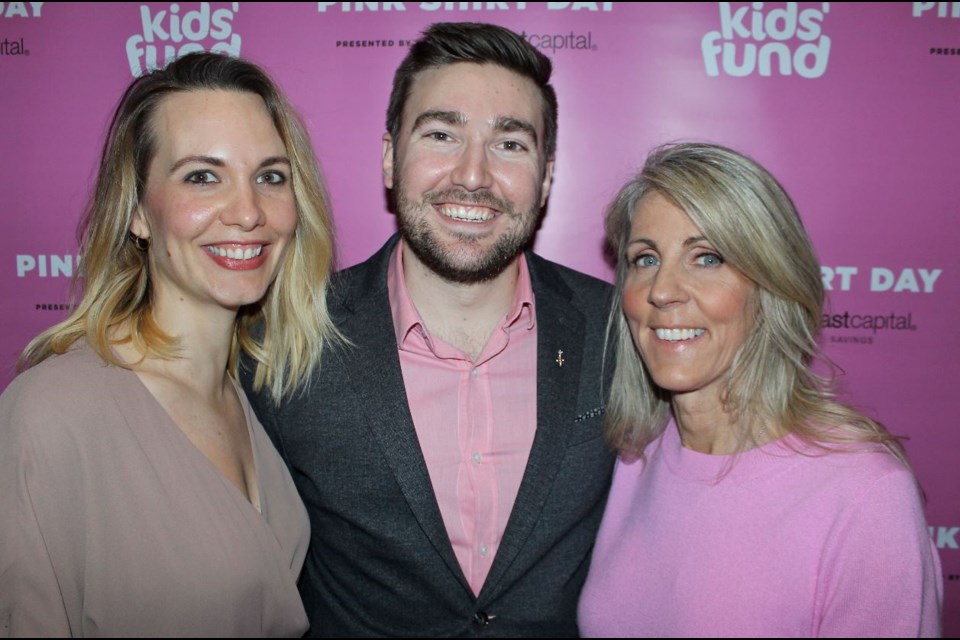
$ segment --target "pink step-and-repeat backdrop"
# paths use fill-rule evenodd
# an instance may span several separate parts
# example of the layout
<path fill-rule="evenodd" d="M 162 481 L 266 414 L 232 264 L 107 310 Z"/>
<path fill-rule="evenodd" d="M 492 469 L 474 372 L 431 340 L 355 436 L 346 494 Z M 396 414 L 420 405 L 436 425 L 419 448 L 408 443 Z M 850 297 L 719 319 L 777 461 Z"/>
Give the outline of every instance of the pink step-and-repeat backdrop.
<path fill-rule="evenodd" d="M 954 385 L 960 382 L 960 338 L 950 317 L 960 313 L 960 226 L 960 2 L 868 3 L 826 2 L 640 3 L 599 2 L 41 3 L 0 2 L 0 291 L 3 319 L 0 340 L 0 390 L 12 379 L 14 360 L 29 338 L 66 315 L 70 277 L 77 262 L 75 228 L 89 191 L 109 114 L 130 78 L 183 52 L 209 48 L 247 57 L 263 65 L 278 79 L 306 119 L 332 192 L 342 267 L 364 260 L 395 230 L 394 218 L 386 211 L 380 172 L 381 137 L 391 77 L 407 46 L 427 24 L 438 21 L 499 22 L 521 33 L 554 60 L 560 113 L 558 161 L 553 192 L 535 248 L 546 257 L 606 279 L 612 275 L 602 256 L 602 216 L 606 204 L 654 145 L 682 139 L 706 139 L 746 151 L 770 169 L 792 194 L 818 249 L 831 302 L 822 339 L 827 352 L 842 369 L 846 398 L 908 439 L 908 452 L 929 498 L 926 513 L 944 565 L 946 634 L 960 635 L 960 442 Z"/>

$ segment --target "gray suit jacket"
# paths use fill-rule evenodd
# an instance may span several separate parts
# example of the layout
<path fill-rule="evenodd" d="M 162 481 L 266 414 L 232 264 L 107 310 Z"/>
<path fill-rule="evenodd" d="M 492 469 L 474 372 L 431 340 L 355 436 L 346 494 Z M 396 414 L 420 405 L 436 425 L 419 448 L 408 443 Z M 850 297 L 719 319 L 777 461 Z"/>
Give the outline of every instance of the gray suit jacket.
<path fill-rule="evenodd" d="M 391 635 L 396 636 L 576 636 L 576 606 L 609 487 L 614 455 L 601 438 L 603 337 L 611 286 L 527 253 L 538 322 L 538 364 L 537 430 L 520 489 L 492 568 L 479 596 L 475 597 L 465 579 L 448 538 L 408 408 L 385 279 L 396 237 L 368 261 L 336 274 L 328 304 L 339 329 L 352 344 L 329 348 L 307 391 L 276 407 L 268 397 L 249 394 L 259 417 L 287 463 L 311 517 L 312 541 L 299 586 L 315 636 Z M 556 363 L 558 351 L 563 350 L 563 367 Z"/>

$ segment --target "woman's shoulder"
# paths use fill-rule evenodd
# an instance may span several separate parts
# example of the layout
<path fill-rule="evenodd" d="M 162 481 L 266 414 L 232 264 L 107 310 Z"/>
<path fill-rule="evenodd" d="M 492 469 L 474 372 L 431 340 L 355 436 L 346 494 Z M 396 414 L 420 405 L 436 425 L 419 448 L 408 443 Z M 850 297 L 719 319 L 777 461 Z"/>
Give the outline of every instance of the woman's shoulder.
<path fill-rule="evenodd" d="M 76 345 L 63 354 L 51 356 L 17 376 L 0 397 L 0 421 L 6 425 L 15 425 L 24 423 L 39 424 L 77 418 L 88 412 L 99 413 L 115 394 L 123 390 L 118 388 L 127 372 L 106 362 L 94 351 L 86 345 Z"/>
<path fill-rule="evenodd" d="M 116 374 L 115 366 L 103 360 L 94 350 L 84 343 L 72 346 L 65 353 L 53 355 L 18 375 L 9 386 L 7 390 L 16 390 L 22 393 L 37 392 L 56 392 L 56 394 L 88 390 L 104 384 L 108 384 L 107 380 Z"/>
<path fill-rule="evenodd" d="M 796 452 L 797 472 L 814 476 L 821 482 L 830 484 L 837 492 L 860 493 L 871 490 L 879 483 L 887 485 L 899 485 L 914 492 L 916 485 L 912 471 L 886 447 L 881 444 L 870 442 L 835 442 L 828 437 L 811 442 L 788 436 L 789 444 Z"/>

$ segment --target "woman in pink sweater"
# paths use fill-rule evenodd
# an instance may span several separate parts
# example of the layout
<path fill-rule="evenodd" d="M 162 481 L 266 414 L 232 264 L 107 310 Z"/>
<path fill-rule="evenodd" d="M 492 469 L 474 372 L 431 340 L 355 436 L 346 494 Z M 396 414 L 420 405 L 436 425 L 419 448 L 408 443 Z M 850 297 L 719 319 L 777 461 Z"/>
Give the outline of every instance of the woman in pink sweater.
<path fill-rule="evenodd" d="M 611 314 L 611 329 L 616 337 L 617 363 L 607 413 L 608 438 L 621 454 L 579 609 L 581 632 L 587 636 L 938 636 L 943 582 L 935 548 L 928 536 L 919 491 L 899 442 L 878 423 L 833 400 L 829 381 L 811 372 L 824 296 L 817 259 L 792 203 L 777 181 L 754 161 L 730 149 L 708 144 L 679 144 L 656 149 L 640 174 L 622 189 L 608 211 L 607 234 L 619 257 L 617 285 L 622 305 Z"/>

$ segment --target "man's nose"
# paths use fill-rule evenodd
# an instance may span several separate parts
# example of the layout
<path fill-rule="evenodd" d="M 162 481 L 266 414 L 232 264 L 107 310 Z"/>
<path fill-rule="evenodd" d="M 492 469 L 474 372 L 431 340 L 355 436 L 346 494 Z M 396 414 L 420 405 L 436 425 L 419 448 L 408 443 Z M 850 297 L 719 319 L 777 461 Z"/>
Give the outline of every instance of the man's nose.
<path fill-rule="evenodd" d="M 454 184 L 460 186 L 469 191 L 474 191 L 492 186 L 491 160 L 485 144 L 470 141 L 465 147 L 459 157 L 450 178 Z"/>

